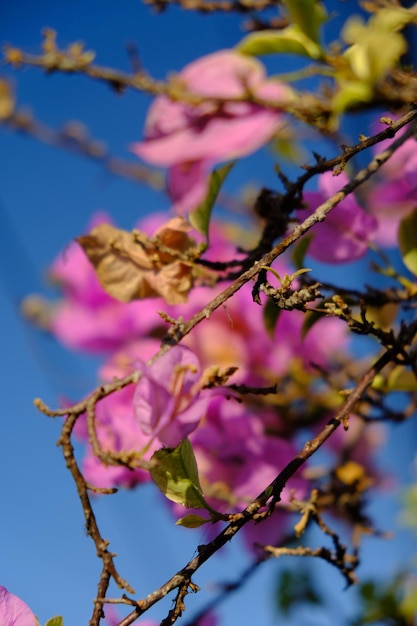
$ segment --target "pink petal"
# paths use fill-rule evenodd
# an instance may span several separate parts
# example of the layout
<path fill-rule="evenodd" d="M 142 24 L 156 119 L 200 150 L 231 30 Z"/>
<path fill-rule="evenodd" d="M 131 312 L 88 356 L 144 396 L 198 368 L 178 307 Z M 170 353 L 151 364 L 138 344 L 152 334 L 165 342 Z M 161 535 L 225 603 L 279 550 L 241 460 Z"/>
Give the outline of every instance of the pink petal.
<path fill-rule="evenodd" d="M 10 592 L 4 587 L 0 585 L 0 623 L 5 626 L 36 626 L 35 616 L 27 605 L 19 598 Z"/>

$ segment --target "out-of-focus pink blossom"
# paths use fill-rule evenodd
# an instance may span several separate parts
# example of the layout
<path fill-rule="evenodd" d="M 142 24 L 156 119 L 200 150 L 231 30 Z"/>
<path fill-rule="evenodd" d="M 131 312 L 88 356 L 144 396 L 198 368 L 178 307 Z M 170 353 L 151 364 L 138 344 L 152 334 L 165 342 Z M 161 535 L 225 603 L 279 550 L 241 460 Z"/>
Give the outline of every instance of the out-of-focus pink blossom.
<path fill-rule="evenodd" d="M 0 585 L 0 624 L 3 626 L 37 626 L 38 623 L 34 615 L 28 606 L 19 598 L 15 595 L 11 593 L 4 587 Z"/>
<path fill-rule="evenodd" d="M 202 96 L 205 100 L 198 104 L 174 101 L 165 96 L 156 97 L 149 111 L 145 127 L 145 141 L 132 145 L 133 152 L 152 164 L 171 168 L 168 177 L 168 187 L 176 209 L 183 212 L 196 207 L 206 194 L 207 174 L 215 163 L 248 155 L 267 143 L 277 131 L 281 122 L 281 113 L 277 108 L 251 102 L 251 96 L 272 103 L 287 100 L 291 97 L 289 88 L 278 81 L 266 79 L 264 66 L 258 61 L 232 50 L 224 50 L 203 57 L 186 66 L 178 75 L 178 80 L 193 94 Z M 235 100 L 227 102 L 220 102 L 224 99 Z"/>
<path fill-rule="evenodd" d="M 137 421 L 145 435 L 152 438 L 157 438 L 163 444 L 170 447 L 174 447 L 194 430 L 204 416 L 212 394 L 208 391 L 201 391 L 202 385 L 202 379 L 198 360 L 191 350 L 184 347 L 176 346 L 150 366 L 139 367 L 142 372 L 141 378 L 137 384 L 134 399 L 134 410 Z"/>
<path fill-rule="evenodd" d="M 65 345 L 71 348 L 91 352 L 108 352 L 118 350 L 128 341 L 141 335 L 145 335 L 161 321 L 157 313 L 161 306 L 161 301 L 154 299 L 124 303 L 116 300 L 107 294 L 99 283 L 94 268 L 78 243 L 72 242 L 57 258 L 51 269 L 51 277 L 58 282 L 62 290 L 64 298 L 56 306 L 51 317 L 51 332 Z M 89 225 L 89 229 L 111 220 L 103 212 L 94 216 Z"/>
<path fill-rule="evenodd" d="M 212 400 L 208 409 L 206 420 L 191 437 L 202 481 L 211 486 L 219 485 L 218 495 L 221 496 L 223 488 L 226 499 L 229 495 L 233 503 L 223 504 L 222 508 L 226 510 L 243 508 L 258 495 L 266 487 L 294 456 L 296 452 L 292 443 L 266 433 L 264 424 L 267 419 L 263 414 L 262 419 L 252 415 L 249 409 L 232 399 L 228 400 L 221 395 Z M 290 484 L 290 488 L 304 489 L 306 482 L 296 477 Z M 290 494 L 287 489 L 282 500 L 287 500 Z M 270 421 L 279 419 L 275 414 Z M 268 409 L 264 408 L 263 413 L 269 413 Z"/>
<path fill-rule="evenodd" d="M 370 211 L 377 221 L 378 227 L 374 237 L 375 242 L 384 247 L 395 247 L 398 243 L 398 227 L 401 220 L 416 207 L 417 199 L 417 143 L 415 138 L 409 138 L 403 144 L 380 169 L 377 175 L 371 179 L 367 192 L 367 201 Z M 375 151 L 379 152 L 389 147 L 393 140 L 386 140 L 375 147 Z M 396 136 L 397 139 L 404 131 L 400 131 Z"/>
<path fill-rule="evenodd" d="M 265 361 L 277 375 L 285 375 L 291 360 L 295 358 L 299 359 L 307 370 L 316 365 L 325 368 L 334 360 L 336 354 L 341 352 L 347 348 L 348 336 L 345 323 L 335 318 L 322 318 L 312 327 L 304 338 L 302 330 L 305 317 L 302 312 L 294 311 L 283 311 L 279 318 L 274 331 L 274 341 Z"/>
<path fill-rule="evenodd" d="M 315 259 L 324 263 L 338 264 L 351 262 L 360 259 L 368 251 L 368 244 L 372 240 L 377 227 L 377 223 L 374 217 L 366 213 L 357 203 L 351 193 L 329 213 L 324 221 L 313 226 L 310 232 L 314 235 L 308 249 L 308 255 Z M 308 204 L 308 208 L 297 211 L 297 216 L 302 220 L 309 216 L 323 203 L 348 182 L 347 176 L 343 173 L 335 178 L 330 171 L 320 175 L 318 186 L 319 192 L 308 192 L 304 194 L 304 200 Z"/>
<path fill-rule="evenodd" d="M 133 385 L 129 385 L 121 390 L 106 397 L 97 404 L 95 414 L 95 427 L 99 443 L 102 449 L 111 453 L 135 453 L 145 460 L 149 460 L 153 452 L 160 447 L 159 442 L 150 442 L 150 438 L 143 432 L 134 413 L 133 404 L 135 389 Z M 149 472 L 139 468 L 133 470 L 121 465 L 106 465 L 96 457 L 90 445 L 85 413 L 77 420 L 74 431 L 78 439 L 88 444 L 83 463 L 83 472 L 86 480 L 95 486 L 103 488 L 118 486 L 131 488 L 138 484 L 150 481 Z M 155 353 L 159 345 L 156 340 L 146 339 L 139 342 L 135 342 L 116 354 L 101 367 L 99 374 L 101 382 L 109 382 L 115 378 L 122 378 L 132 372 Z"/>

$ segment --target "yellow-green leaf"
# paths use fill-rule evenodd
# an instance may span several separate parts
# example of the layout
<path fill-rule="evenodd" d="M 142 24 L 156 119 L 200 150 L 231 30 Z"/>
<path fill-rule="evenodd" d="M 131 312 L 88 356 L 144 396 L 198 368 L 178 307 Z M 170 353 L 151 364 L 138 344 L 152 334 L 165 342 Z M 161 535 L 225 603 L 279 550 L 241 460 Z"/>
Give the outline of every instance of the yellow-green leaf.
<path fill-rule="evenodd" d="M 170 500 L 180 504 L 188 508 L 202 508 L 210 510 L 209 506 L 206 502 L 203 495 L 199 480 L 197 465 L 191 443 L 187 438 L 180 442 L 176 448 L 164 448 L 157 451 L 152 455 L 153 466 L 150 471 L 152 479 L 165 496 Z"/>
<path fill-rule="evenodd" d="M 214 170 L 211 174 L 209 184 L 209 189 L 205 200 L 193 211 L 189 214 L 189 221 L 196 230 L 205 236 L 207 244 L 209 240 L 209 228 L 211 213 L 222 185 L 225 179 L 235 164 L 235 160 L 221 167 Z"/>
<path fill-rule="evenodd" d="M 62 616 L 56 616 L 51 618 L 46 622 L 45 626 L 63 626 L 64 623 L 63 618 Z"/>
<path fill-rule="evenodd" d="M 288 12 L 292 22 L 298 25 L 302 32 L 310 38 L 313 42 L 319 43 L 320 27 L 327 19 L 327 11 L 323 4 L 317 0 L 282 0 Z"/>
<path fill-rule="evenodd" d="M 195 514 L 189 514 L 177 520 L 176 525 L 183 526 L 187 528 L 197 528 L 201 526 L 210 522 L 212 520 L 207 519 Z"/>
<path fill-rule="evenodd" d="M 417 208 L 412 213 L 408 215 L 401 220 L 398 233 L 399 237 L 399 246 L 402 259 L 407 268 L 415 275 L 417 275 Z"/>
<path fill-rule="evenodd" d="M 400 365 L 393 369 L 390 373 L 388 377 L 387 384 L 388 391 L 414 392 L 417 391 L 417 380 L 413 372 L 405 367 Z"/>
<path fill-rule="evenodd" d="M 309 57 L 313 59 L 319 59 L 323 52 L 320 46 L 306 35 L 295 23 L 281 30 L 266 30 L 249 34 L 238 44 L 237 48 L 241 53 L 253 56 L 282 53 L 291 53 Z"/>
<path fill-rule="evenodd" d="M 342 113 L 350 107 L 358 103 L 368 102 L 372 97 L 373 93 L 373 89 L 372 85 L 365 81 L 355 80 L 347 81 L 343 80 L 338 80 L 339 88 L 333 99 L 333 104 L 332 108 L 335 113 Z"/>

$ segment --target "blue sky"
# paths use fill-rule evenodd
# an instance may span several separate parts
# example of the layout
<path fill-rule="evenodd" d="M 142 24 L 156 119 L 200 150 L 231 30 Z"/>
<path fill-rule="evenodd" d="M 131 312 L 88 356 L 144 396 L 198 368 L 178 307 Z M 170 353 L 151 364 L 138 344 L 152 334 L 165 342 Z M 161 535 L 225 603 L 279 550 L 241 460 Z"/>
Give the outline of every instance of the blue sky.
<path fill-rule="evenodd" d="M 95 164 L 13 133 L 0 133 L 0 206 L 2 241 L 0 248 L 0 306 L 3 364 L 1 381 L 2 435 L 0 442 L 0 464 L 3 483 L 0 546 L 0 583 L 24 599 L 44 623 L 51 615 L 63 614 L 66 626 L 88 624 L 99 568 L 93 545 L 85 535 L 81 510 L 70 475 L 55 444 L 60 425 L 38 413 L 31 403 L 37 395 L 55 407 L 64 394 L 77 398 L 93 386 L 97 362 L 71 354 L 24 323 L 19 314 L 19 301 L 29 293 L 46 289 L 43 276 L 49 264 L 70 239 L 82 233 L 92 212 L 103 209 L 109 212 L 118 224 L 128 229 L 144 213 L 170 207 L 166 198 L 132 182 L 115 178 Z M 243 32 L 234 16 L 198 16 L 172 9 L 157 17 L 150 8 L 132 0 L 119 5 L 111 0 L 74 0 L 70 3 L 2 0 L 0 11 L 0 40 L 34 53 L 39 50 L 42 27 L 56 28 L 61 46 L 80 40 L 97 53 L 97 63 L 130 70 L 126 44 L 134 42 L 148 71 L 158 78 L 211 51 L 236 44 Z M 203 531 L 189 531 L 176 527 L 153 488 L 100 499 L 95 503 L 104 536 L 111 538 L 111 548 L 118 553 L 119 569 L 142 597 L 161 584 L 192 557 L 197 545 L 205 540 Z M 143 120 L 149 101 L 147 96 L 129 91 L 120 97 L 106 86 L 81 77 L 56 75 L 48 76 L 36 69 L 26 68 L 17 73 L 0 67 L 0 75 L 11 77 L 20 107 L 29 106 L 36 118 L 56 128 L 74 118 L 85 122 L 94 138 L 106 140 L 112 153 L 135 162 L 128 145 L 141 138 Z M 222 607 L 222 625 L 276 623 L 271 596 L 278 564 L 266 563 L 260 577 Z M 188 616 L 211 596 L 215 578 L 233 580 L 248 561 L 236 540 L 198 575 L 195 581 L 205 591 L 187 599 Z M 390 543 L 373 540 L 367 542 L 368 563 L 364 558 L 363 574 L 383 556 L 384 567 L 393 572 L 397 564 L 410 555 L 410 535 L 404 534 Z M 411 425 L 393 429 L 386 458 L 410 481 L 416 429 Z M 273 186 L 275 178 L 270 159 L 255 157 L 248 159 L 231 180 L 231 192 L 249 178 Z M 388 529 L 395 515 L 393 498 L 388 495 L 375 508 Z M 314 570 L 335 592 L 342 591 L 344 582 L 320 564 Z M 328 618 L 310 613 L 311 623 L 331 624 L 341 608 L 335 602 L 334 615 Z M 155 620 L 164 617 L 171 605 L 169 599 L 154 611 Z M 340 597 L 343 611 L 347 610 L 353 592 L 349 591 Z"/>

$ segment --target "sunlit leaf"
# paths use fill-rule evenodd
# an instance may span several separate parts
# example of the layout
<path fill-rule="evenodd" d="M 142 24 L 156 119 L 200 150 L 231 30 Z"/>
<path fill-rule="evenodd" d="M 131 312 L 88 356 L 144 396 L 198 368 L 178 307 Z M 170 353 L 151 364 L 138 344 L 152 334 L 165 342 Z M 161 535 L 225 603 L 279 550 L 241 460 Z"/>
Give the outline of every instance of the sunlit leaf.
<path fill-rule="evenodd" d="M 248 35 L 238 44 L 237 49 L 242 53 L 254 56 L 282 53 L 290 53 L 308 57 L 314 59 L 319 59 L 322 55 L 322 50 L 320 46 L 301 31 L 297 25 L 291 25 L 281 30 L 266 30 L 252 33 Z"/>
<path fill-rule="evenodd" d="M 417 381 L 416 377 L 412 371 L 403 366 L 398 365 L 391 371 L 388 377 L 387 383 L 387 387 L 388 391 L 414 392 L 417 391 Z"/>
<path fill-rule="evenodd" d="M 63 626 L 64 623 L 63 618 L 62 616 L 56 616 L 51 618 L 46 622 L 45 626 Z"/>
<path fill-rule="evenodd" d="M 155 452 L 152 457 L 154 464 L 150 471 L 152 479 L 165 496 L 170 500 L 180 504 L 188 508 L 199 508 L 210 509 L 204 498 L 199 480 L 197 465 L 191 443 L 188 439 L 183 439 L 176 448 L 164 448 Z"/>
<path fill-rule="evenodd" d="M 320 27 L 327 19 L 327 11 L 323 4 L 317 0 L 282 0 L 288 12 L 292 22 L 294 22 L 307 37 L 318 44 L 320 39 Z"/>
<path fill-rule="evenodd" d="M 187 528 L 197 528 L 205 524 L 209 523 L 212 519 L 207 519 L 195 514 L 189 514 L 177 520 L 176 525 L 183 526 Z"/>
<path fill-rule="evenodd" d="M 341 113 L 353 105 L 359 102 L 366 102 L 372 99 L 373 91 L 372 85 L 367 82 L 362 82 L 358 80 L 347 81 L 343 79 L 338 81 L 339 85 L 339 88 L 334 97 L 333 102 L 333 109 L 335 113 Z"/>

